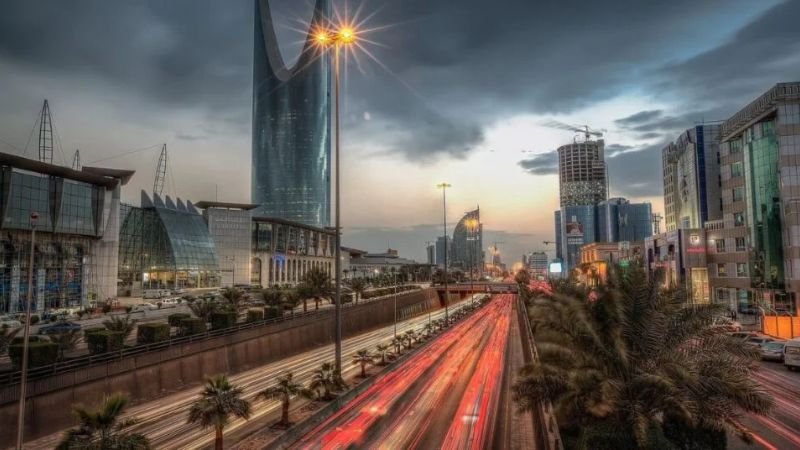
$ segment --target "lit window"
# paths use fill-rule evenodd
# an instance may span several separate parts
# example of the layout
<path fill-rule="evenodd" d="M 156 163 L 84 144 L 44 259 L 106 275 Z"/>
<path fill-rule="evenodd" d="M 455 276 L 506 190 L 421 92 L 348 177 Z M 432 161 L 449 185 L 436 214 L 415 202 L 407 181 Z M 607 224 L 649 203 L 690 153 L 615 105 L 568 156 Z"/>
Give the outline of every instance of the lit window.
<path fill-rule="evenodd" d="M 720 277 L 725 277 L 727 276 L 727 272 L 726 267 L 724 263 L 720 263 L 718 264 L 717 265 L 717 276 Z"/>
<path fill-rule="evenodd" d="M 736 263 L 736 269 L 737 277 L 746 277 L 747 275 L 747 268 L 746 263 Z"/>
<path fill-rule="evenodd" d="M 725 240 L 723 239 L 718 239 L 715 241 L 716 249 L 717 253 L 724 253 L 725 251 Z"/>
<path fill-rule="evenodd" d="M 739 252 L 746 251 L 746 247 L 745 238 L 743 237 L 736 237 L 735 240 L 736 251 Z"/>

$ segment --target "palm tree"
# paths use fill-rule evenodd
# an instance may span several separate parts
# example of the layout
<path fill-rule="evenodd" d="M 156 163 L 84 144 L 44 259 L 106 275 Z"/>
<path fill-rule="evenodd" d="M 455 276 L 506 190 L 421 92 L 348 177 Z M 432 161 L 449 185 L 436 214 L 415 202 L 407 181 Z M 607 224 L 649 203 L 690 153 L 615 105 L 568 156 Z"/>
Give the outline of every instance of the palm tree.
<path fill-rule="evenodd" d="M 291 424 L 289 420 L 289 412 L 291 396 L 299 395 L 310 398 L 310 391 L 294 381 L 292 372 L 288 372 L 284 375 L 279 377 L 276 384 L 258 393 L 256 398 L 262 398 L 266 400 L 277 399 L 281 400 L 282 410 L 281 418 L 279 425 L 287 427 Z"/>
<path fill-rule="evenodd" d="M 334 369 L 334 365 L 329 362 L 321 364 L 321 367 L 312 372 L 312 379 L 309 385 L 310 389 L 317 393 L 317 398 L 320 400 L 329 400 L 333 398 L 332 391 L 337 390 L 345 386 L 344 382 L 339 378 L 337 378 Z M 322 394 L 320 394 L 320 390 L 322 390 Z"/>
<path fill-rule="evenodd" d="M 673 448 L 708 448 L 697 441 L 702 436 L 724 441 L 727 432 L 732 431 L 747 439 L 748 432 L 738 424 L 742 412 L 765 414 L 773 403 L 751 374 L 757 369 L 756 352 L 724 333 L 724 328 L 711 326 L 713 317 L 721 312 L 719 305 L 702 305 L 687 309 L 685 293 L 678 290 L 662 291 L 655 281 L 647 281 L 643 269 L 633 267 L 624 272 L 611 270 L 607 284 L 591 291 L 572 286 L 557 290 L 551 297 L 533 299 L 529 314 L 537 344 L 539 360 L 523 369 L 523 377 L 513 388 L 515 399 L 522 409 L 533 409 L 544 401 L 552 403 L 564 438 L 575 448 Z"/>
<path fill-rule="evenodd" d="M 105 320 L 103 323 L 107 330 L 117 332 L 123 333 L 124 339 L 127 339 L 136 327 L 137 319 L 131 319 L 129 315 L 123 316 L 112 316 L 109 320 Z"/>
<path fill-rule="evenodd" d="M 240 305 L 244 299 L 244 292 L 236 287 L 230 287 L 228 288 L 224 288 L 221 293 L 222 296 L 235 311 L 239 311 Z"/>
<path fill-rule="evenodd" d="M 281 305 L 284 301 L 284 292 L 278 288 L 272 287 L 273 288 L 263 289 L 261 292 L 265 303 L 269 306 L 277 307 Z"/>
<path fill-rule="evenodd" d="M 315 303 L 315 309 L 319 308 L 320 299 L 326 297 L 330 297 L 331 293 L 331 287 L 330 278 L 326 272 L 318 268 L 314 268 L 307 272 L 303 280 L 302 285 L 304 294 L 314 299 Z"/>
<path fill-rule="evenodd" d="M 6 353 L 11 342 L 21 328 L 12 329 L 7 325 L 3 325 L 0 329 L 0 356 Z"/>
<path fill-rule="evenodd" d="M 356 352 L 358 353 L 352 355 L 352 359 L 353 365 L 360 365 L 361 371 L 361 377 L 366 379 L 366 364 L 373 364 L 375 355 L 371 354 L 367 349 L 363 349 Z"/>
<path fill-rule="evenodd" d="M 399 337 L 394 337 L 391 342 L 392 345 L 395 349 L 395 354 L 400 354 L 400 352 L 404 343 L 402 336 L 397 336 Z"/>
<path fill-rule="evenodd" d="M 355 303 L 357 303 L 363 293 L 366 289 L 366 284 L 363 278 L 353 278 L 350 283 L 351 290 L 355 293 Z"/>
<path fill-rule="evenodd" d="M 190 310 L 199 318 L 203 318 L 207 323 L 212 313 L 216 312 L 219 308 L 218 302 L 212 298 L 203 298 L 195 301 L 189 304 Z"/>
<path fill-rule="evenodd" d="M 135 423 L 134 419 L 121 420 L 121 415 L 128 403 L 128 397 L 122 394 L 116 394 L 104 399 L 103 403 L 98 410 L 89 410 L 79 405 L 73 406 L 73 411 L 79 420 L 78 427 L 67 431 L 62 440 L 57 446 L 57 450 L 81 449 L 96 450 L 112 449 L 143 450 L 151 449 L 151 445 L 146 437 L 137 433 L 123 431 Z"/>
<path fill-rule="evenodd" d="M 524 285 L 528 285 L 530 282 L 530 275 L 527 270 L 521 269 L 516 274 L 514 279 L 517 284 Z"/>
<path fill-rule="evenodd" d="M 429 322 L 424 325 L 424 329 L 427 336 L 430 337 L 432 334 L 434 330 L 435 326 L 434 324 Z"/>
<path fill-rule="evenodd" d="M 223 430 L 228 424 L 231 416 L 246 419 L 250 416 L 251 406 L 249 402 L 242 398 L 243 389 L 231 383 L 225 375 L 216 375 L 207 379 L 205 387 L 199 398 L 193 402 L 190 408 L 187 423 L 193 424 L 199 423 L 204 430 L 212 425 L 215 431 L 215 450 L 223 450 Z"/>
<path fill-rule="evenodd" d="M 291 288 L 283 290 L 283 297 L 284 307 L 290 308 L 293 313 L 295 307 L 300 303 L 301 297 L 299 290 L 295 288 Z"/>
<path fill-rule="evenodd" d="M 416 335 L 416 333 L 412 330 L 408 330 L 403 334 L 402 339 L 406 342 L 406 346 L 407 348 L 411 348 L 414 342 Z"/>
<path fill-rule="evenodd" d="M 389 346 L 384 344 L 378 344 L 376 345 L 377 355 L 379 355 L 381 359 L 380 365 L 386 365 L 386 354 L 389 350 Z"/>
<path fill-rule="evenodd" d="M 77 329 L 73 329 L 59 333 L 51 334 L 48 337 L 50 341 L 58 345 L 58 353 L 59 351 L 58 359 L 63 360 L 65 352 L 74 350 L 79 342 L 82 336 L 81 330 Z"/>

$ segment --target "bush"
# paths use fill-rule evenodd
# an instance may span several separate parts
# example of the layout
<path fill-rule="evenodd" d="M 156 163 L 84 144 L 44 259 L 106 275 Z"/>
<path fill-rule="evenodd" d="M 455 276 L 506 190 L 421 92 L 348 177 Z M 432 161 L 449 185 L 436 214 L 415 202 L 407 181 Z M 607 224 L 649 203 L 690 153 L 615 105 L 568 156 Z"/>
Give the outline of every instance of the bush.
<path fill-rule="evenodd" d="M 394 294 L 396 288 L 392 287 L 384 287 L 364 292 L 361 297 L 363 299 L 367 299 L 379 297 L 387 295 Z M 421 289 L 416 285 L 405 285 L 403 286 L 397 286 L 397 294 L 408 291 Z"/>
<path fill-rule="evenodd" d="M 125 307 L 125 310 L 127 314 L 130 314 L 132 312 L 133 306 L 128 305 L 128 306 Z"/>
<path fill-rule="evenodd" d="M 175 313 L 173 314 L 168 315 L 167 319 L 170 326 L 176 327 L 180 327 L 180 321 L 187 318 L 191 318 L 191 315 L 187 313 Z"/>
<path fill-rule="evenodd" d="M 110 313 L 112 309 L 112 304 L 109 302 L 105 302 L 102 306 L 102 312 L 106 314 Z"/>
<path fill-rule="evenodd" d="M 125 333 L 116 331 L 103 330 L 89 333 L 85 335 L 90 354 L 101 354 L 122 349 L 125 336 Z"/>
<path fill-rule="evenodd" d="M 207 327 L 205 320 L 198 318 L 185 318 L 180 320 L 181 335 L 190 335 L 202 333 L 206 331 Z"/>
<path fill-rule="evenodd" d="M 31 368 L 45 366 L 55 363 L 58 359 L 59 353 L 59 349 L 58 345 L 48 340 L 40 339 L 36 336 L 29 337 L 28 367 Z M 22 360 L 23 346 L 23 338 L 15 338 L 10 346 L 8 350 L 9 356 L 15 369 L 20 369 Z"/>
<path fill-rule="evenodd" d="M 214 330 L 224 329 L 232 327 L 236 325 L 237 313 L 232 311 L 221 311 L 219 312 L 213 312 L 210 316 L 211 327 L 213 331 Z"/>
<path fill-rule="evenodd" d="M 269 319 L 281 317 L 283 312 L 284 311 L 280 308 L 276 307 L 266 307 L 264 310 L 264 315 L 265 319 Z"/>
<path fill-rule="evenodd" d="M 170 338 L 170 324 L 166 323 L 145 323 L 139 325 L 137 329 L 137 343 L 142 344 L 150 344 L 167 340 Z"/>
<path fill-rule="evenodd" d="M 264 319 L 265 315 L 263 308 L 252 308 L 247 311 L 247 322 L 250 323 L 260 321 Z"/>
<path fill-rule="evenodd" d="M 83 329 L 84 337 L 88 342 L 88 335 L 94 333 L 100 332 L 102 331 L 106 331 L 106 327 L 91 327 Z"/>
<path fill-rule="evenodd" d="M 38 323 L 39 323 L 40 319 L 39 315 L 35 315 L 35 314 L 30 316 L 30 325 L 34 325 Z"/>

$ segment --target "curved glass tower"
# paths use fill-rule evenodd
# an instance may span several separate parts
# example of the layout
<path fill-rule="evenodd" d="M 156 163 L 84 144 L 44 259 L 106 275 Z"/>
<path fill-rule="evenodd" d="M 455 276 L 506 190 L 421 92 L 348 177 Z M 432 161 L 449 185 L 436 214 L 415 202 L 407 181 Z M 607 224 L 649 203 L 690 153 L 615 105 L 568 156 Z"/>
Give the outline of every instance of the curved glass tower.
<path fill-rule="evenodd" d="M 280 53 L 268 0 L 255 0 L 253 101 L 252 154 L 252 203 L 259 205 L 254 214 L 291 220 L 314 226 L 327 226 L 330 222 L 330 74 L 328 59 L 315 50 L 309 33 L 301 54 L 294 66 L 287 68 Z M 317 0 L 311 24 L 326 23 L 329 10 L 329 0 Z"/>

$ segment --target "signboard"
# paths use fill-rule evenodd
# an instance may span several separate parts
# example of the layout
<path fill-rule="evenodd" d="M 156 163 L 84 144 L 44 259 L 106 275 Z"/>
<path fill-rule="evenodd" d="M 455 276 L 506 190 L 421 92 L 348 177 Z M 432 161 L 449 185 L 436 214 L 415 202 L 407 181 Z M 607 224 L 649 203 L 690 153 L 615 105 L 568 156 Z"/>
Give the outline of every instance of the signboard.
<path fill-rule="evenodd" d="M 562 263 L 558 262 L 554 262 L 549 264 L 549 272 L 552 273 L 561 273 L 562 271 Z"/>

